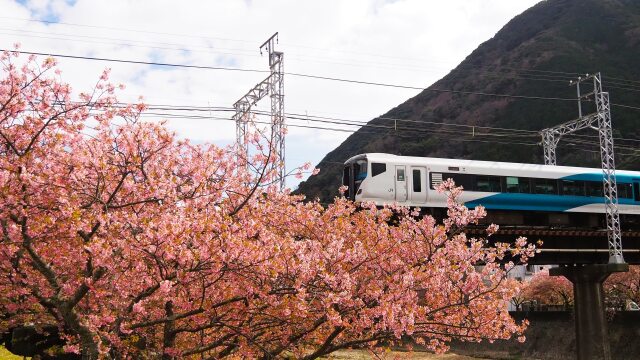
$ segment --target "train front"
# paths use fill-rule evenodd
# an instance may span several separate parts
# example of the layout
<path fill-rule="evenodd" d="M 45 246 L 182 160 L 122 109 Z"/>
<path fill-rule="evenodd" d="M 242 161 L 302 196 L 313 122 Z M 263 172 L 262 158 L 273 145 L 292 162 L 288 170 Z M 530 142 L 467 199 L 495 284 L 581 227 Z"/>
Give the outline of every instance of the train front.
<path fill-rule="evenodd" d="M 356 201 L 356 195 L 359 194 L 360 186 L 362 182 L 368 175 L 368 163 L 366 155 L 362 154 L 348 159 L 345 163 L 343 171 L 343 176 L 342 185 L 348 187 L 344 195 L 352 201 Z"/>

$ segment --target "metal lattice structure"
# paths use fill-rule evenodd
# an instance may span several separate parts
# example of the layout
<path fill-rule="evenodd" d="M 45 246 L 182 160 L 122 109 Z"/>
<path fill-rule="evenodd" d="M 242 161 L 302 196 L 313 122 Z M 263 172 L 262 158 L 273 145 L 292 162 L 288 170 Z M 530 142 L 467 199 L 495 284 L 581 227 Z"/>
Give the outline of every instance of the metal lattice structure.
<path fill-rule="evenodd" d="M 602 162 L 603 182 L 609 253 L 609 263 L 624 263 L 622 247 L 620 224 L 618 209 L 618 201 L 617 186 L 615 174 L 615 166 L 614 149 L 610 109 L 609 94 L 602 91 L 601 75 L 599 73 L 580 78 L 575 83 L 577 87 L 579 118 L 541 131 L 542 141 L 544 148 L 544 159 L 546 165 L 556 165 L 556 148 L 562 136 L 584 129 L 592 129 L 597 130 L 599 134 L 600 150 Z M 582 105 L 580 101 L 593 96 L 596 107 L 596 112 L 582 117 Z M 580 94 L 580 83 L 593 79 L 593 91 L 584 95 Z"/>
<path fill-rule="evenodd" d="M 256 103 L 269 94 L 271 98 L 271 146 L 275 149 L 278 169 L 278 181 L 281 189 L 284 189 L 285 185 L 286 170 L 285 165 L 285 134 L 284 103 L 284 84 L 283 53 L 274 50 L 278 37 L 277 32 L 264 43 L 260 47 L 260 53 L 264 50 L 268 53 L 269 59 L 270 75 L 255 86 L 246 94 L 234 104 L 235 114 L 233 118 L 236 122 L 236 142 L 238 146 L 238 155 L 244 163 L 248 157 L 247 126 L 251 110 Z"/>
<path fill-rule="evenodd" d="M 269 88 L 271 99 L 271 117 L 273 146 L 277 153 L 280 189 L 283 190 L 285 187 L 286 169 L 285 164 L 285 141 L 284 96 L 284 82 L 283 53 L 274 51 L 275 43 L 277 40 L 278 33 L 276 33 L 261 46 L 261 50 L 265 49 L 269 57 L 269 64 L 271 72 L 269 84 Z"/>
<path fill-rule="evenodd" d="M 233 118 L 236 122 L 236 140 L 239 147 L 239 156 L 245 159 L 248 155 L 248 151 L 246 139 L 247 125 L 249 119 L 251 108 L 261 99 L 268 94 L 269 88 L 269 77 L 258 84 L 239 100 L 234 105 L 235 113 Z"/>

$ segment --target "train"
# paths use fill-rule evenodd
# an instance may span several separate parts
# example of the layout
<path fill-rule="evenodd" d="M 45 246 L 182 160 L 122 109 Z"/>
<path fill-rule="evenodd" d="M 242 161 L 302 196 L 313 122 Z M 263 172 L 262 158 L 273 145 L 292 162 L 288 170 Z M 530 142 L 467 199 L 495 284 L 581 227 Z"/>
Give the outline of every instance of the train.
<path fill-rule="evenodd" d="M 442 218 L 446 213 L 446 195 L 435 190 L 445 180 L 451 178 L 458 185 L 463 187 L 464 191 L 459 200 L 469 207 L 484 206 L 488 213 L 486 222 L 494 222 L 503 225 L 521 225 L 563 227 L 600 228 L 605 227 L 605 199 L 603 193 L 603 174 L 601 169 L 534 164 L 404 156 L 382 153 L 367 153 L 354 156 L 345 162 L 342 182 L 346 189 L 345 196 L 356 202 L 372 202 L 378 205 L 397 204 L 421 209 L 426 213 Z M 640 172 L 617 170 L 616 175 L 619 213 L 623 230 L 640 229 Z"/>

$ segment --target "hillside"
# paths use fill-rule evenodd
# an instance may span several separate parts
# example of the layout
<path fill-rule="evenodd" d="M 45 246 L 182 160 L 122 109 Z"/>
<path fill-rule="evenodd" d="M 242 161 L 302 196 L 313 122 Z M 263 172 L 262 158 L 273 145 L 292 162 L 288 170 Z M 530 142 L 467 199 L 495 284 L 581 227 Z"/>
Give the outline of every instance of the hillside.
<path fill-rule="evenodd" d="M 387 112 L 350 136 L 319 163 L 320 174 L 300 184 L 298 192 L 327 201 L 337 194 L 341 173 L 341 163 L 353 155 L 365 152 L 385 152 L 403 155 L 542 163 L 542 147 L 535 144 L 541 141 L 535 133 L 519 137 L 510 136 L 500 137 L 481 126 L 515 129 L 537 130 L 577 118 L 576 102 L 497 97 L 434 91 L 440 89 L 532 96 L 569 98 L 575 96 L 575 87 L 568 87 L 568 81 L 579 74 L 599 72 L 603 74 L 603 88 L 610 93 L 612 103 L 640 107 L 640 0 L 548 0 L 541 2 L 510 21 L 491 39 L 482 44 L 451 72 L 424 91 Z M 575 142 L 563 141 L 558 149 L 558 164 L 599 166 L 598 139 L 578 138 Z M 640 138 L 640 110 L 614 106 L 611 110 L 615 137 Z M 638 142 L 616 141 L 618 169 L 640 169 L 640 152 L 636 150 Z M 379 127 L 393 125 L 393 121 L 387 118 L 408 119 L 416 122 L 398 122 L 398 130 Z M 476 125 L 477 129 L 460 127 L 452 134 L 451 126 L 442 124 Z M 593 145 L 580 144 L 587 139 Z M 583 135 L 597 135 L 587 131 Z"/>

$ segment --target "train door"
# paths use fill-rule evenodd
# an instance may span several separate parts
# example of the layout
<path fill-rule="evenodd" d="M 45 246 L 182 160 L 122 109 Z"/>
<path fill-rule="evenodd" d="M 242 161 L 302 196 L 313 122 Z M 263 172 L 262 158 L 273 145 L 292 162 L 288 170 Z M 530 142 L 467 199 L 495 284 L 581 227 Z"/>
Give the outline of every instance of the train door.
<path fill-rule="evenodd" d="M 633 187 L 634 199 L 636 202 L 640 202 L 640 182 L 636 180 L 635 180 L 633 184 Z"/>
<path fill-rule="evenodd" d="M 411 172 L 410 177 L 411 181 L 410 190 L 411 197 L 410 198 L 412 202 L 417 203 L 426 203 L 427 199 L 426 176 L 426 167 L 411 167 Z"/>
<path fill-rule="evenodd" d="M 405 202 L 407 199 L 407 182 L 406 175 L 405 170 L 406 172 L 406 167 L 402 165 L 395 165 L 395 192 L 396 196 L 395 200 L 398 202 Z"/>
<path fill-rule="evenodd" d="M 344 166 L 343 171 L 343 176 L 342 185 L 347 186 L 347 191 L 345 192 L 345 196 L 351 200 L 353 201 L 355 200 L 355 196 L 352 171 L 353 172 L 351 163 L 349 164 Z"/>

